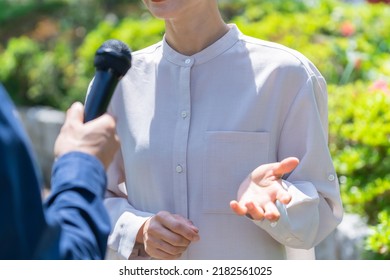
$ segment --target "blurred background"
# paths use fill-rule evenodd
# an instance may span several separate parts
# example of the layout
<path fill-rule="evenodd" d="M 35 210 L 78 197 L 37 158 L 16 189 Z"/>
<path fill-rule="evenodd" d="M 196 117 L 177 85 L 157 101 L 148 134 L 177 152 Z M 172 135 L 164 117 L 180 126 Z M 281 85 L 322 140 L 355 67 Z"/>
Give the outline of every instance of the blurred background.
<path fill-rule="evenodd" d="M 219 0 L 225 21 L 236 23 L 241 30 L 248 35 L 280 43 L 299 51 L 311 59 L 328 81 L 329 97 L 329 145 L 339 178 L 346 215 L 338 230 L 316 248 L 317 259 L 390 259 L 390 0 L 343 1 L 337 0 Z M 162 22 L 151 17 L 140 0 L 0 0 L 0 79 L 18 107 L 25 125 L 33 141 L 45 179 L 46 189 L 50 188 L 50 171 L 54 141 L 64 120 L 64 111 L 75 101 L 84 101 L 86 90 L 94 74 L 93 60 L 96 50 L 107 39 L 115 38 L 124 41 L 134 51 L 159 41 L 164 33 L 164 26 Z"/>

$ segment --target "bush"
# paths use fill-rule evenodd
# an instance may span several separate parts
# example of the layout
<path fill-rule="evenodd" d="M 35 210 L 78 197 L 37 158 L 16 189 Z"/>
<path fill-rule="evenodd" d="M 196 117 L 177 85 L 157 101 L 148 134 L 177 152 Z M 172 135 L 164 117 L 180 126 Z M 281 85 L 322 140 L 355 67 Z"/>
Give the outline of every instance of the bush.
<path fill-rule="evenodd" d="M 329 122 L 330 148 L 337 172 L 340 177 L 340 183 L 342 198 L 347 212 L 360 214 L 371 225 L 372 233 L 367 240 L 365 257 L 381 259 L 390 258 L 389 245 L 389 239 L 385 232 L 390 232 L 390 225 L 388 220 L 390 200 L 390 146 L 389 142 L 390 132 L 390 88 L 388 82 L 383 80 L 379 80 L 371 84 L 359 82 L 342 86 L 329 85 Z"/>
<path fill-rule="evenodd" d="M 134 13 L 134 9 L 138 10 L 139 0 L 120 0 L 116 1 L 94 0 L 79 1 L 75 0 L 20 0 L 16 3 L 12 0 L 1 0 L 0 5 L 0 22 L 3 28 L 0 29 L 0 64 L 5 66 L 0 68 L 0 79 L 17 105 L 24 106 L 45 105 L 64 110 L 75 100 L 83 101 L 88 83 L 93 77 L 92 71 L 86 72 L 83 67 L 89 62 L 93 68 L 93 61 L 83 61 L 78 54 L 78 49 L 83 41 L 85 35 L 107 16 L 113 21 L 121 19 L 126 13 L 130 14 Z M 93 57 L 95 50 L 91 50 L 91 56 Z M 117 16 L 113 16 L 114 11 Z M 10 34 L 14 36 L 9 38 Z"/>
<path fill-rule="evenodd" d="M 367 251 L 365 254 L 365 259 L 381 259 L 386 260 L 390 259 L 390 237 L 389 239 L 390 233 L 390 209 L 388 206 L 385 210 L 381 211 L 378 215 L 378 223 L 374 226 L 370 227 L 373 233 L 367 238 L 366 247 Z"/>

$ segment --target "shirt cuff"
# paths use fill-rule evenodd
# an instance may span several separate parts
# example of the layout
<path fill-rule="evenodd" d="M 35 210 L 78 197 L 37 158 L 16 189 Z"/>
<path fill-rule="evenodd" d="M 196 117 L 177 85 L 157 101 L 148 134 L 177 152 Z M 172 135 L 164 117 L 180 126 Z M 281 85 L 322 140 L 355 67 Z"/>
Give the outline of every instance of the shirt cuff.
<path fill-rule="evenodd" d="M 108 245 L 118 256 L 115 258 L 124 259 L 128 259 L 132 254 L 134 248 L 136 244 L 136 237 L 139 230 L 142 226 L 150 217 L 146 217 L 136 216 L 132 213 L 128 212 L 124 212 L 118 220 L 108 240 Z"/>

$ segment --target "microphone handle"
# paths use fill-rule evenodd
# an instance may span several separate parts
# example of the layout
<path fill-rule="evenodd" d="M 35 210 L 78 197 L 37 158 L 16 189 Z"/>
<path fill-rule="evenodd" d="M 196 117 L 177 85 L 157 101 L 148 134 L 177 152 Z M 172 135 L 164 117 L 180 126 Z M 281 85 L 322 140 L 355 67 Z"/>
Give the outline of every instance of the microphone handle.
<path fill-rule="evenodd" d="M 113 72 L 109 71 L 105 71 L 97 70 L 93 81 L 85 103 L 84 118 L 84 123 L 94 119 L 100 116 L 105 113 L 110 102 L 110 100 L 115 90 L 118 80 L 117 76 L 115 76 Z"/>

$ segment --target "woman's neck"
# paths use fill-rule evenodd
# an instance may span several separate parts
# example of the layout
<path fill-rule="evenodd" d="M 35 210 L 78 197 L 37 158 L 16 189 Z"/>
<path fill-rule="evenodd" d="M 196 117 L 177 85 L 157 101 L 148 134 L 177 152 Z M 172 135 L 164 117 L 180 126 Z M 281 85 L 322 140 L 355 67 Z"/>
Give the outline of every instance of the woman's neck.
<path fill-rule="evenodd" d="M 209 11 L 210 13 L 198 17 L 192 16 L 191 18 L 187 18 L 183 20 L 177 19 L 169 19 L 165 20 L 166 26 L 166 32 L 165 36 L 169 45 L 179 53 L 190 56 L 206 48 L 215 42 L 228 32 L 229 28 L 220 15 L 218 11 Z"/>

